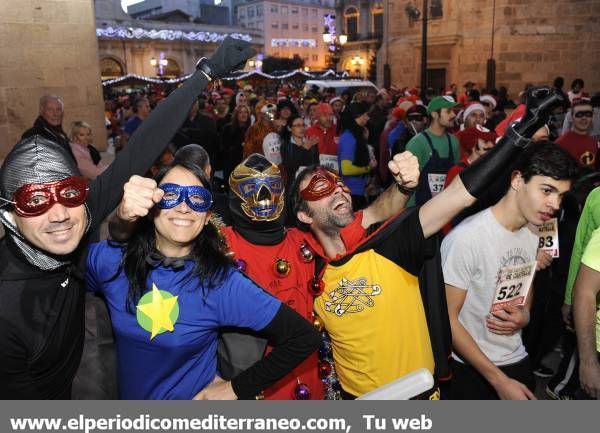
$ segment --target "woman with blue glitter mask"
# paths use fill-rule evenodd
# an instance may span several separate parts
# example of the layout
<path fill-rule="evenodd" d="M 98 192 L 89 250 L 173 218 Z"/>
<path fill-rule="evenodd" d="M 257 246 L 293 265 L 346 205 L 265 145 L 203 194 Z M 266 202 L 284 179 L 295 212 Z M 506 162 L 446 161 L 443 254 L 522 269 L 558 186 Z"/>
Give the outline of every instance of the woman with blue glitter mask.
<path fill-rule="evenodd" d="M 210 217 L 212 199 L 210 183 L 202 169 L 188 162 L 178 162 L 162 169 L 155 178 L 162 197 L 146 217 L 140 220 L 128 243 L 103 242 L 93 245 L 88 256 L 87 286 L 90 290 L 104 294 L 109 309 L 116 340 L 120 397 L 126 399 L 253 399 L 265 388 L 285 375 L 318 347 L 318 335 L 309 323 L 287 306 L 265 292 L 253 282 L 235 269 L 222 236 Z M 223 327 L 241 327 L 259 331 L 275 348 L 265 357 L 229 381 L 222 381 L 217 370 L 217 332 Z"/>

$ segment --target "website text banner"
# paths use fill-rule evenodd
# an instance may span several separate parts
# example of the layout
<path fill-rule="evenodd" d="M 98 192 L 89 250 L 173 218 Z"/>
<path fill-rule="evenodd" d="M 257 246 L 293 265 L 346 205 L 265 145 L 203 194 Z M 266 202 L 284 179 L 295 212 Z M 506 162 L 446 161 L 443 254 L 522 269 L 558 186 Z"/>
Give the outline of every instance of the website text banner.
<path fill-rule="evenodd" d="M 597 401 L 469 402 L 382 401 L 378 402 L 339 401 L 321 402 L 271 402 L 261 401 L 239 402 L 77 401 L 47 402 L 43 401 L 9 401 L 1 403 L 0 432 L 80 432 L 84 433 L 111 432 L 325 432 L 337 433 L 423 431 L 444 433 L 455 432 L 517 433 L 537 431 L 562 433 L 573 431 L 574 423 L 580 428 L 597 430 L 597 415 L 600 408 Z"/>

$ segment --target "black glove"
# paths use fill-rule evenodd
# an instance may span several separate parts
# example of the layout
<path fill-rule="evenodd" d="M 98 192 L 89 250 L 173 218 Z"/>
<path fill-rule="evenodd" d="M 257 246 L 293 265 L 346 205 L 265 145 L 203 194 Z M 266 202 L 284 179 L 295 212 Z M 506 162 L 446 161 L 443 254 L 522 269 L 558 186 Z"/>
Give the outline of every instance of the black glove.
<path fill-rule="evenodd" d="M 551 87 L 535 87 L 529 89 L 525 96 L 526 111 L 522 119 L 516 124 L 512 126 L 514 132 L 524 137 L 529 138 L 542 127 L 548 123 L 552 112 L 558 107 L 565 105 L 565 95 Z"/>
<path fill-rule="evenodd" d="M 532 143 L 530 137 L 548 122 L 554 109 L 564 104 L 564 95 L 553 88 L 547 87 L 536 87 L 528 90 L 526 96 L 526 112 L 519 122 L 506 128 L 505 134 L 489 152 L 470 166 L 460 173 L 460 177 L 468 192 L 474 197 L 479 198 L 490 186 L 496 179 L 501 178 L 503 174 L 519 156 L 522 150 Z"/>
<path fill-rule="evenodd" d="M 197 68 L 201 69 L 214 79 L 221 77 L 232 71 L 240 69 L 248 59 L 256 55 L 256 51 L 251 47 L 249 42 L 233 38 L 228 36 L 223 42 L 212 56 L 208 59 L 202 59 L 197 63 Z"/>

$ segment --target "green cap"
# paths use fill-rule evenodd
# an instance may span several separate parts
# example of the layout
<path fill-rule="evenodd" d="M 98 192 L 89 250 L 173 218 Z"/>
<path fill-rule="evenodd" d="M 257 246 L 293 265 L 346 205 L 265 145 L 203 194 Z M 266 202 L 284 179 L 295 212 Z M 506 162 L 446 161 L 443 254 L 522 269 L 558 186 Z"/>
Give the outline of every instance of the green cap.
<path fill-rule="evenodd" d="M 452 108 L 458 105 L 451 96 L 438 96 L 432 99 L 429 103 L 427 107 L 427 112 L 430 114 L 435 111 L 439 110 L 443 108 Z"/>

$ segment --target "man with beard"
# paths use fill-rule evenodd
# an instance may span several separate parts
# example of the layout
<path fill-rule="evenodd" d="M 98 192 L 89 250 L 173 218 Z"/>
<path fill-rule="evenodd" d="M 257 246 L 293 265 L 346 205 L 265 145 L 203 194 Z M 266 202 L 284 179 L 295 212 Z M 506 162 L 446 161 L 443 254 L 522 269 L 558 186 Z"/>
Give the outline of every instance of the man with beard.
<path fill-rule="evenodd" d="M 89 184 L 80 175 L 74 162 L 62 147 L 38 135 L 34 135 L 19 142 L 7 156 L 0 171 L 0 219 L 8 233 L 0 247 L 0 315 L 0 399 L 70 399 L 72 382 L 81 358 L 84 330 L 84 296 L 82 276 L 87 246 L 95 231 L 121 199 L 123 185 L 131 175 L 144 173 L 163 150 L 184 119 L 194 99 L 206 86 L 211 79 L 222 76 L 253 55 L 253 51 L 246 42 L 227 38 L 210 59 L 201 59 L 197 64 L 198 71 L 158 107 L 132 136 L 129 144 L 106 171 Z M 118 208 L 120 217 L 128 221 L 137 212 Z M 158 201 L 161 197 L 143 194 L 140 198 L 142 203 Z"/>
<path fill-rule="evenodd" d="M 304 233 L 295 228 L 288 229 L 284 228 L 284 187 L 280 170 L 262 155 L 253 154 L 236 167 L 229 178 L 230 194 L 229 207 L 234 225 L 222 229 L 239 268 L 257 283 L 312 323 L 314 319 L 313 312 L 313 283 L 314 267 L 313 252 L 304 244 Z M 220 371 L 224 379 L 228 380 L 247 368 L 263 357 L 268 343 L 252 334 L 232 329 L 224 331 L 220 349 Z M 273 399 L 324 399 L 324 385 L 318 374 L 318 358 L 315 352 L 288 375 L 266 390 L 260 398 Z M 362 232 L 373 223 L 384 220 L 403 207 L 408 197 L 394 186 L 382 194 L 379 199 L 368 208 L 357 214 L 355 229 Z M 418 177 L 417 159 L 408 152 L 397 156 L 397 162 L 403 181 L 401 188 L 415 187 Z"/>
<path fill-rule="evenodd" d="M 410 200 L 409 205 L 422 205 L 428 200 L 443 190 L 445 180 L 448 170 L 460 160 L 458 140 L 447 131 L 454 126 L 455 115 L 453 109 L 457 104 L 449 96 L 437 96 L 426 107 L 431 120 L 429 127 L 424 131 L 414 136 L 406 145 L 406 149 L 416 155 L 419 161 L 421 175 L 415 196 Z"/>
<path fill-rule="evenodd" d="M 336 367 L 345 398 L 354 398 L 384 385 L 419 368 L 427 368 L 438 380 L 450 376 L 448 360 L 451 338 L 440 265 L 439 246 L 435 234 L 463 209 L 473 204 L 493 181 L 499 177 L 530 142 L 528 138 L 546 122 L 553 108 L 562 102 L 561 96 L 547 88 L 536 88 L 528 92 L 526 116 L 511 128 L 498 145 L 476 163 L 464 170 L 449 187 L 420 207 L 403 212 L 387 221 L 365 239 L 364 230 L 357 226 L 348 191 L 338 178 L 320 168 L 310 167 L 300 173 L 291 189 L 290 205 L 301 228 L 311 233 L 305 239 L 320 258 L 315 277 L 320 280 L 322 291 L 315 301 L 315 310 L 330 335 Z M 402 175 L 398 176 L 396 155 L 389 165 L 397 180 L 402 181 Z M 433 398 L 440 396 L 434 388 L 426 397 Z"/>

